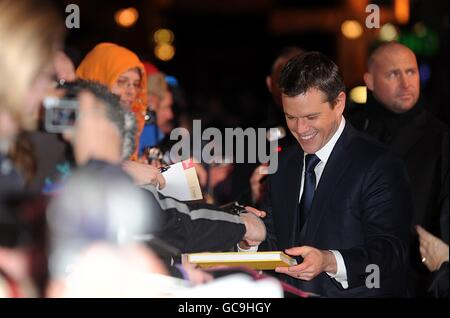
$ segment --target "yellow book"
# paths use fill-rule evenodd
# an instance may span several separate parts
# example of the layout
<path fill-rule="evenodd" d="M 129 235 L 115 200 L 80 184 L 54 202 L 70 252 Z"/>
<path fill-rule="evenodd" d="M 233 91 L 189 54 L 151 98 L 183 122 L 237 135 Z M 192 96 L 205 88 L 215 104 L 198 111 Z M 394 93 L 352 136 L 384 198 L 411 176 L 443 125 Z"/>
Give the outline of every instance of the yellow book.
<path fill-rule="evenodd" d="M 197 253 L 187 254 L 187 261 L 190 263 L 199 265 L 201 268 L 205 268 L 217 266 L 246 266 L 256 270 L 272 270 L 278 267 L 285 267 L 297 265 L 296 260 L 287 255 L 282 252 L 276 251 L 269 252 L 241 252 Z"/>

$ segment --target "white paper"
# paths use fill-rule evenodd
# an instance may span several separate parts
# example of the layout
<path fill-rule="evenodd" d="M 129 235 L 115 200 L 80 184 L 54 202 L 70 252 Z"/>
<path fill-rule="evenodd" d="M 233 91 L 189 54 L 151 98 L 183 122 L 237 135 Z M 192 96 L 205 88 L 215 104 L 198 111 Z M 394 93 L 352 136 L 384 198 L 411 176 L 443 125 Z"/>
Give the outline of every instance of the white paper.
<path fill-rule="evenodd" d="M 166 182 L 166 186 L 161 190 L 157 190 L 162 194 L 166 196 L 174 198 L 181 201 L 186 201 L 197 200 L 201 199 L 201 191 L 197 176 L 195 175 L 195 179 L 189 179 L 187 172 L 191 169 L 196 169 L 193 167 L 186 169 L 183 165 L 183 161 L 169 166 L 171 167 L 168 170 L 162 173 L 164 177 Z"/>

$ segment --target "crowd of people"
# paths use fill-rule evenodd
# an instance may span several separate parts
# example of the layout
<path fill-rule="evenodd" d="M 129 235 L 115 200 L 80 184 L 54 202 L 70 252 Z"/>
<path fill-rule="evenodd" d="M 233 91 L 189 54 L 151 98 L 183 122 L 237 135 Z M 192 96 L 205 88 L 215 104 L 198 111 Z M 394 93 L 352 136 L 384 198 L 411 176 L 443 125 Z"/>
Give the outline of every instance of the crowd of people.
<path fill-rule="evenodd" d="M 190 286 L 207 285 L 224 274 L 200 269 L 182 260 L 182 253 L 233 251 L 239 252 L 282 251 L 298 260 L 298 265 L 276 268 L 268 278 L 267 297 L 277 295 L 278 289 L 287 284 L 302 294 L 329 297 L 449 297 L 448 280 L 448 126 L 427 111 L 427 101 L 420 96 L 420 79 L 416 56 L 411 49 L 397 42 L 380 43 L 369 55 L 364 81 L 368 90 L 367 103 L 355 111 L 348 112 L 347 91 L 338 66 L 323 53 L 288 46 L 276 56 L 266 82 L 274 101 L 268 120 L 260 125 L 266 128 L 277 127 L 279 133 L 278 171 L 267 176 L 267 163 L 221 164 L 198 162 L 195 167 L 204 196 L 203 202 L 184 202 L 159 193 L 168 184 L 160 168 L 176 162 L 168 154 L 171 133 L 177 115 L 173 108 L 175 92 L 167 76 L 153 64 L 142 60 L 129 49 L 114 43 L 97 43 L 76 68 L 64 52 L 64 29 L 61 18 L 52 7 L 25 0 L 0 0 L 0 209 L 0 297 L 147 296 L 153 297 L 174 296 L 183 279 Z M 49 97 L 77 103 L 74 121 L 58 133 L 47 131 L 49 108 L 43 106 Z M 230 213 L 220 205 L 235 200 L 245 206 L 244 212 Z M 237 279 L 235 283 L 263 292 L 261 284 Z M 171 288 L 161 277 L 171 278 L 177 285 Z M 377 284 L 371 284 L 374 265 Z M 154 277 L 147 285 L 140 277 Z M 191 126 L 178 119 L 188 130 Z"/>

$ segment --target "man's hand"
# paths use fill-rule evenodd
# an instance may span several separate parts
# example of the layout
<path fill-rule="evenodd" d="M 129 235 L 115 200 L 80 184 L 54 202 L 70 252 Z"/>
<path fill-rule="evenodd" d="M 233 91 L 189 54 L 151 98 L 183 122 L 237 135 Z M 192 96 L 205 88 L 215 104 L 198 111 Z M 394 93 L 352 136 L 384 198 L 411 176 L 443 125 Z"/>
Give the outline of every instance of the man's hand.
<path fill-rule="evenodd" d="M 257 209 L 249 206 L 246 206 L 245 208 L 248 213 L 251 213 L 260 218 L 264 218 L 266 216 L 266 212 Z M 239 248 L 243 250 L 249 250 L 252 246 L 248 244 L 248 242 L 244 240 L 240 242 L 239 243 Z M 260 244 L 258 243 L 259 244 L 254 244 L 255 246 Z M 254 243 L 253 241 L 252 243 Z"/>
<path fill-rule="evenodd" d="M 258 246 L 261 242 L 265 240 L 266 234 L 266 229 L 264 224 L 259 217 L 252 213 L 243 213 L 239 216 L 244 223 L 246 228 L 246 232 L 242 240 L 249 246 Z"/>
<path fill-rule="evenodd" d="M 245 206 L 246 211 L 249 213 L 251 213 L 255 215 L 260 218 L 264 218 L 266 216 L 266 212 L 265 211 L 259 210 L 253 207 L 247 206 Z"/>
<path fill-rule="evenodd" d="M 264 177 L 267 176 L 267 164 L 264 164 L 257 167 L 252 174 L 250 179 L 250 183 L 252 200 L 253 203 L 257 204 L 261 202 L 264 194 L 265 189 L 265 185 L 261 182 Z"/>
<path fill-rule="evenodd" d="M 422 261 L 427 268 L 431 271 L 437 271 L 445 261 L 449 261 L 449 246 L 444 242 L 424 229 L 420 226 L 416 226 L 416 230 L 419 236 L 420 247 L 419 247 L 422 258 Z"/>
<path fill-rule="evenodd" d="M 311 280 L 321 273 L 326 272 L 335 274 L 337 271 L 337 267 L 336 260 L 332 252 L 325 250 L 321 250 L 308 246 L 303 246 L 299 247 L 295 247 L 285 250 L 286 254 L 293 256 L 303 256 L 303 262 L 298 265 L 287 267 L 278 267 L 274 270 L 277 272 L 286 274 L 297 279 L 301 279 L 307 281 Z"/>
<path fill-rule="evenodd" d="M 159 169 L 154 167 L 150 165 L 137 162 L 130 161 L 126 161 L 122 163 L 122 167 L 134 180 L 135 184 L 140 185 L 146 185 L 150 184 L 155 186 L 159 185 L 159 189 L 163 189 L 165 186 L 165 180 Z"/>

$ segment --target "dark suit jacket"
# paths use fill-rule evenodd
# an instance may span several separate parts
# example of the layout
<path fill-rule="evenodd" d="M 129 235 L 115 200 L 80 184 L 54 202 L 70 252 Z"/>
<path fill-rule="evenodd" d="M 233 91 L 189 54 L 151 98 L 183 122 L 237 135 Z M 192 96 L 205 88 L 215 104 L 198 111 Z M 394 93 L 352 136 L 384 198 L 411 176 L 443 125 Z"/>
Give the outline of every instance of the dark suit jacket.
<path fill-rule="evenodd" d="M 369 93 L 367 103 L 356 112 L 349 117 L 349 121 L 358 130 L 368 134 L 383 143 L 393 152 L 404 160 L 411 183 L 411 188 L 413 208 L 411 228 L 410 261 L 409 292 L 412 297 L 425 297 L 428 286 L 429 270 L 422 264 L 419 249 L 419 243 L 414 226 L 418 223 L 436 236 L 443 238 L 448 237 L 448 224 L 446 231 L 442 231 L 440 224 L 440 215 L 443 208 L 445 209 L 445 197 L 448 201 L 448 164 L 449 160 L 448 151 L 449 138 L 448 127 L 441 122 L 427 111 L 424 102 L 420 100 L 413 108 L 402 114 L 396 114 L 389 111 Z"/>
<path fill-rule="evenodd" d="M 449 140 L 448 127 L 428 112 L 421 101 L 409 111 L 403 114 L 395 114 L 389 111 L 368 93 L 368 102 L 349 118 L 349 122 L 358 130 L 368 134 L 387 146 L 393 152 L 404 160 L 411 183 L 411 187 L 413 203 L 413 213 L 412 217 L 413 225 L 420 224 L 435 235 L 440 236 L 439 227 L 439 217 L 441 202 L 439 196 L 445 186 L 445 176 L 448 172 L 448 146 Z"/>
<path fill-rule="evenodd" d="M 408 239 L 408 231 L 412 206 L 408 183 L 404 166 L 401 160 L 389 152 L 380 144 L 358 132 L 347 122 L 344 130 L 337 142 L 328 160 L 316 190 L 311 210 L 299 238 L 295 239 L 302 168 L 303 162 L 303 152 L 297 144 L 280 154 L 278 172 L 268 178 L 266 201 L 264 207 L 268 214 L 265 220 L 267 231 L 267 238 L 260 248 L 264 250 L 283 250 L 294 246 L 305 245 L 311 246 L 324 250 L 337 250 L 342 254 L 346 268 L 349 288 L 345 290 L 337 281 L 322 273 L 309 282 L 294 279 L 284 275 L 284 279 L 301 289 L 329 297 L 376 297 L 405 296 L 406 288 L 405 276 Z M 370 264 L 378 264 L 380 271 L 380 288 L 368 289 L 365 284 L 367 275 L 366 266 Z"/>

